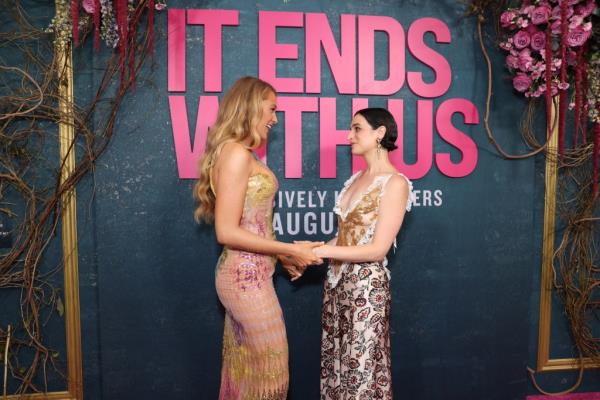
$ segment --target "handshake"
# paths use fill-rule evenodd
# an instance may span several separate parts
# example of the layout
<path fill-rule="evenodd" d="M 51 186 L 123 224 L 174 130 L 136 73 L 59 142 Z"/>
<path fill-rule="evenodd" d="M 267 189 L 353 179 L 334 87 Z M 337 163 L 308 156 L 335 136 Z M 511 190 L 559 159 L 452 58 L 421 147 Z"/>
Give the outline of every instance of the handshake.
<path fill-rule="evenodd" d="M 321 252 L 319 250 L 326 244 L 323 242 L 299 241 L 294 241 L 292 245 L 292 251 L 287 255 L 278 255 L 279 260 L 290 276 L 292 281 L 294 281 L 301 277 L 308 266 L 313 265 L 318 265 L 323 263 Z"/>

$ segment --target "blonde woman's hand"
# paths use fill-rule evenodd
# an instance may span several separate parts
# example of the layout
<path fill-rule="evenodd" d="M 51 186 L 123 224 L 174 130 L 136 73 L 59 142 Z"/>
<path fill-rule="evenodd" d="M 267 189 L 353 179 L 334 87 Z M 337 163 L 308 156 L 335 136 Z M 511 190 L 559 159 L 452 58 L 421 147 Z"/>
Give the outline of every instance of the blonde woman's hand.
<path fill-rule="evenodd" d="M 307 267 L 298 266 L 294 264 L 294 259 L 289 256 L 279 256 L 279 259 L 283 267 L 291 277 L 291 281 L 294 281 L 300 278 L 303 274 Z"/>
<path fill-rule="evenodd" d="M 321 258 L 316 256 L 313 251 L 314 248 L 321 246 L 325 243 L 322 242 L 296 241 L 293 243 L 294 248 L 293 252 L 290 256 L 293 264 L 302 267 L 306 267 L 310 265 L 319 264 L 323 262 Z"/>

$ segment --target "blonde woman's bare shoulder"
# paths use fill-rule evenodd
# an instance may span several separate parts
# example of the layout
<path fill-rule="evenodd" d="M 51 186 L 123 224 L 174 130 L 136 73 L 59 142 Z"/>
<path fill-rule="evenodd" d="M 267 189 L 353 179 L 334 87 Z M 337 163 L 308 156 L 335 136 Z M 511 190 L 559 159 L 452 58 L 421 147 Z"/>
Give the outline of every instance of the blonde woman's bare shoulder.
<path fill-rule="evenodd" d="M 218 163 L 219 167 L 224 167 L 228 170 L 230 167 L 247 168 L 252 165 L 253 159 L 251 152 L 241 144 L 236 142 L 230 142 L 223 144 L 219 154 L 218 155 Z"/>

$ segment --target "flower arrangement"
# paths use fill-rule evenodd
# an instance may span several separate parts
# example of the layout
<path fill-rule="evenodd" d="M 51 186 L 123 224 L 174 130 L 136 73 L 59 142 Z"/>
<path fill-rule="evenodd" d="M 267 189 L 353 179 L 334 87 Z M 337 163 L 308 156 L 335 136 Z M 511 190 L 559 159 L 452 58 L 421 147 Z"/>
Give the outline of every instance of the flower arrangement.
<path fill-rule="evenodd" d="M 500 15 L 500 23 L 509 33 L 507 40 L 500 43 L 500 47 L 509 52 L 506 58 L 506 65 L 514 75 L 512 82 L 514 89 L 528 97 L 540 97 L 549 89 L 552 96 L 557 95 L 559 90 L 567 90 L 570 85 L 561 75 L 562 64 L 565 59 L 567 67 L 574 67 L 577 63 L 577 55 L 584 47 L 592 32 L 591 15 L 596 7 L 594 0 L 583 1 L 579 0 L 540 0 L 531 2 L 524 1 L 520 8 L 509 9 Z M 563 43 L 565 58 L 560 52 L 556 52 Z M 563 27 L 563 9 L 566 22 L 567 26 Z M 547 53 L 546 47 L 551 47 L 552 54 Z M 550 73 L 545 72 L 549 65 Z M 567 35 L 562 36 L 565 30 Z M 546 80 L 549 74 L 551 79 Z"/>
<path fill-rule="evenodd" d="M 575 108 L 574 145 L 578 143 L 580 131 L 583 143 L 587 142 L 587 131 L 588 117 L 597 115 L 599 103 L 595 102 L 595 96 L 589 95 L 587 44 L 592 35 L 592 15 L 596 10 L 595 0 L 523 0 L 519 8 L 509 8 L 500 15 L 500 24 L 508 34 L 507 40 L 500 42 L 500 47 L 509 52 L 506 58 L 506 66 L 514 74 L 512 82 L 514 89 L 528 97 L 539 97 L 544 95 L 546 101 L 548 137 L 552 134 L 552 98 L 558 96 L 558 148 L 561 161 L 564 155 L 567 105 L 567 90 L 574 84 L 574 100 L 569 103 Z M 593 134 L 594 179 L 593 194 L 597 195 L 598 157 L 600 142 L 600 127 L 596 119 Z"/>

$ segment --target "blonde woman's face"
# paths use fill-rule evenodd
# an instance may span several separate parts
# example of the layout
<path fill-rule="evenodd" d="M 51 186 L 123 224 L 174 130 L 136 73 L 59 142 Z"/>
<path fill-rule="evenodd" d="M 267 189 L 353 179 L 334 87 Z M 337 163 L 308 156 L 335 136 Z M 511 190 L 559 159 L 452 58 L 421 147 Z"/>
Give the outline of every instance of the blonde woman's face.
<path fill-rule="evenodd" d="M 272 92 L 270 92 L 266 99 L 262 100 L 262 117 L 257 127 L 257 131 L 258 131 L 263 142 L 267 140 L 267 137 L 272 127 L 278 122 L 276 114 L 276 104 L 277 100 L 276 95 Z"/>

